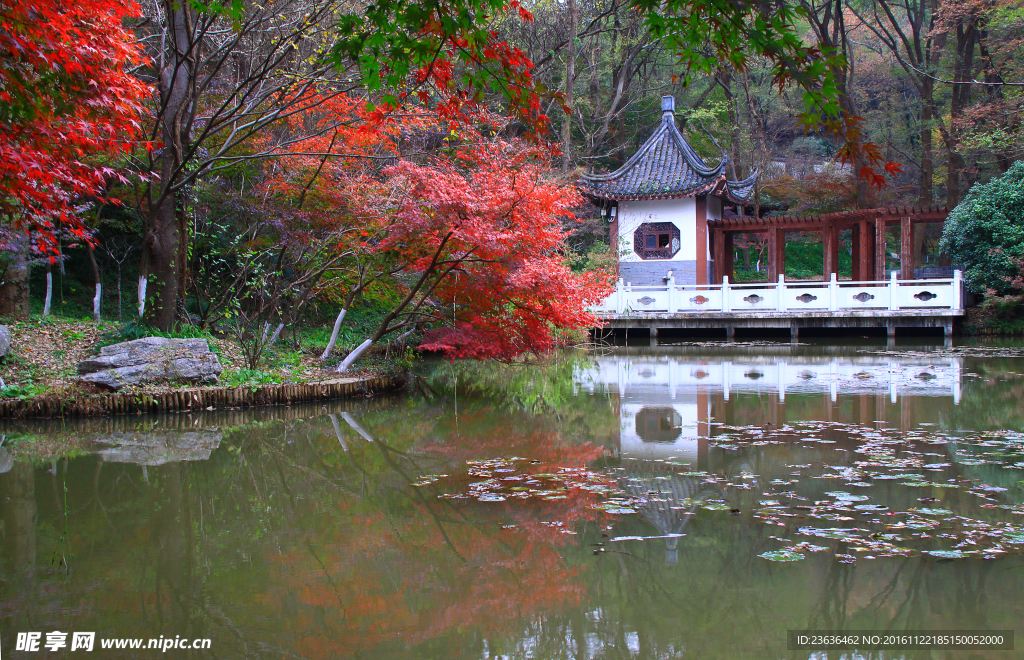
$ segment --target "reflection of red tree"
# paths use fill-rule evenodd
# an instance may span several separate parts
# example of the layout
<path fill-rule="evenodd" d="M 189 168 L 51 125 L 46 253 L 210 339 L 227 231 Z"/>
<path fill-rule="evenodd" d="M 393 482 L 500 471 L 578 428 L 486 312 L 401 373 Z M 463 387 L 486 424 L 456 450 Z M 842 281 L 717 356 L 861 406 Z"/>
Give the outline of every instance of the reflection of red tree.
<path fill-rule="evenodd" d="M 476 434 L 471 442 L 447 441 L 443 443 L 423 443 L 418 446 L 418 452 L 433 455 L 461 463 L 467 461 L 516 456 L 539 462 L 534 464 L 540 469 L 530 469 L 534 472 L 542 472 L 562 468 L 582 468 L 605 455 L 605 447 L 587 442 L 574 443 L 563 441 L 557 433 L 535 430 L 525 430 L 512 427 L 501 427 L 488 430 L 486 434 Z"/>
<path fill-rule="evenodd" d="M 558 551 L 574 538 L 570 533 L 577 524 L 603 516 L 591 507 L 600 496 L 582 488 L 569 487 L 563 499 L 510 499 L 504 502 L 450 501 L 436 499 L 436 491 L 409 492 L 419 502 L 409 509 L 413 514 L 394 517 L 379 513 L 352 516 L 349 524 L 329 535 L 309 535 L 271 562 L 275 582 L 289 585 L 292 596 L 272 595 L 297 653 L 310 658 L 331 657 L 369 651 L 390 643 L 415 645 L 470 625 L 493 634 L 519 627 L 523 618 L 547 610 L 577 605 L 585 593 L 578 577 L 582 568 L 569 566 Z M 599 446 L 558 444 L 557 437 L 534 435 L 505 436 L 503 456 L 520 456 L 530 459 L 515 463 L 519 474 L 551 472 L 560 468 L 580 468 L 603 452 Z M 446 491 L 458 491 L 463 483 L 471 480 L 462 461 L 462 471 L 444 482 Z M 454 457 L 458 448 L 447 445 L 429 449 Z M 486 459 L 488 450 L 477 447 L 468 454 Z M 298 605 L 286 606 L 287 598 L 297 598 Z"/>

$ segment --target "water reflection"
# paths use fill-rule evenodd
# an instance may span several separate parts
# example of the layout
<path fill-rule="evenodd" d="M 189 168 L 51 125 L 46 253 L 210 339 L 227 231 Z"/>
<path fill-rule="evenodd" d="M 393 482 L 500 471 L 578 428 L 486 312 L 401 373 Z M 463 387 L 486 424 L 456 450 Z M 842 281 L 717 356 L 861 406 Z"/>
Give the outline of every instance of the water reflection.
<path fill-rule="evenodd" d="M 655 458 L 672 456 L 697 461 L 702 451 L 700 439 L 714 436 L 715 419 L 721 424 L 736 421 L 734 411 L 750 412 L 749 397 L 761 398 L 769 403 L 758 412 L 768 413 L 760 421 L 772 424 L 785 423 L 787 395 L 800 407 L 797 419 L 836 420 L 839 398 L 861 404 L 870 399 L 874 409 L 858 411 L 865 422 L 887 414 L 883 400 L 896 407 L 902 397 L 910 397 L 903 408 L 914 409 L 919 397 L 940 397 L 955 405 L 960 404 L 964 357 L 947 355 L 930 357 L 869 355 L 828 356 L 814 355 L 789 355 L 785 357 L 710 356 L 699 359 L 682 355 L 634 352 L 604 355 L 579 368 L 574 377 L 580 389 L 591 394 L 609 394 L 616 403 L 621 422 L 618 442 L 623 457 Z M 816 403 L 820 413 L 811 412 Z M 736 396 L 744 400 L 735 404 Z"/>
<path fill-rule="evenodd" d="M 809 658 L 785 648 L 785 630 L 839 627 L 877 629 L 1021 628 L 1024 563 L 1014 531 L 1022 520 L 1024 449 L 1019 358 L 937 355 L 725 354 L 660 350 L 647 355 L 573 356 L 537 368 L 487 364 L 441 365 L 399 396 L 338 404 L 67 423 L 23 422 L 0 428 L 11 465 L 0 476 L 3 559 L 0 563 L 0 645 L 9 650 L 18 631 L 95 630 L 102 636 L 210 636 L 213 648 L 188 657 L 415 658 L 588 658 Z M 788 547 L 802 548 L 800 561 L 782 564 L 761 557 Z M 942 559 L 958 544 L 965 559 Z M 1003 658 L 1005 653 L 976 652 L 971 658 Z M 908 651 L 886 658 L 933 656 Z"/>

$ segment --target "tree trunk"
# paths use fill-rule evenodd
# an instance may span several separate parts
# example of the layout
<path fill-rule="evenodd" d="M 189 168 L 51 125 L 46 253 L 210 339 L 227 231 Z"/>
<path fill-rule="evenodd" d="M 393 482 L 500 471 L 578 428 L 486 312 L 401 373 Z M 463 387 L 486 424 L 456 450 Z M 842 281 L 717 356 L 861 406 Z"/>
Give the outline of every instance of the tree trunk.
<path fill-rule="evenodd" d="M 329 342 L 325 350 L 321 356 L 321 360 L 324 361 L 329 358 L 336 344 L 343 321 L 347 313 L 347 308 L 342 308 L 339 313 L 334 324 Z"/>
<path fill-rule="evenodd" d="M 177 302 L 179 265 L 178 260 L 178 236 L 173 195 L 151 217 L 150 233 L 147 237 L 145 248 L 148 252 L 149 273 L 144 287 L 145 297 L 144 317 L 148 324 L 163 330 L 169 330 L 174 322 Z"/>
<path fill-rule="evenodd" d="M 353 363 L 368 349 L 376 342 L 377 338 L 376 336 L 373 338 L 367 339 L 355 349 L 338 365 L 337 370 L 338 373 L 345 373 Z"/>
<path fill-rule="evenodd" d="M 9 317 L 27 317 L 31 312 L 29 290 L 29 268 L 27 258 L 28 240 L 19 236 L 17 249 L 10 251 L 10 260 L 3 274 L 3 279 L 0 283 L 0 316 Z"/>
<path fill-rule="evenodd" d="M 729 147 L 729 166 L 732 179 L 736 181 L 741 179 L 741 173 L 738 167 L 740 154 L 741 127 L 738 115 L 738 101 L 731 88 L 731 73 L 725 72 L 718 76 L 718 82 L 725 93 L 728 111 L 727 119 L 731 128 L 731 143 Z M 746 266 L 749 267 L 749 251 L 745 252 Z"/>
<path fill-rule="evenodd" d="M 970 84 L 974 52 L 977 39 L 977 29 L 972 16 L 958 19 L 956 27 L 956 56 L 954 68 L 954 82 L 950 110 L 950 131 L 953 144 L 948 148 L 947 167 L 947 207 L 950 211 L 959 203 L 961 180 L 966 164 L 962 155 L 957 151 L 959 135 L 961 131 L 958 122 L 970 102 L 971 88 Z"/>
<path fill-rule="evenodd" d="M 168 64 L 160 71 L 159 90 L 164 109 L 162 115 L 161 130 L 164 147 L 159 157 L 160 171 L 158 189 L 154 195 L 151 187 L 149 215 L 143 249 L 143 260 L 147 267 L 149 283 L 146 287 L 146 300 L 143 311 L 147 323 L 163 330 L 170 330 L 175 320 L 181 273 L 181 235 L 183 214 L 178 192 L 174 188 L 188 139 L 185 128 L 185 118 L 191 107 L 192 77 L 192 59 L 195 55 L 190 46 L 191 18 L 187 4 L 168 1 L 164 3 L 167 19 L 169 36 L 172 41 Z"/>
<path fill-rule="evenodd" d="M 562 129 L 562 149 L 563 153 L 562 166 L 562 172 L 568 172 L 572 165 L 571 144 L 571 136 L 572 128 L 571 123 L 574 98 L 573 92 L 575 76 L 576 43 L 578 28 L 578 16 L 576 0 L 568 0 L 570 26 L 564 89 L 565 103 L 571 112 L 565 112 Z"/>
<path fill-rule="evenodd" d="M 102 284 L 100 272 L 95 257 L 95 251 L 93 245 L 87 245 L 89 255 L 94 277 L 95 289 L 95 293 L 93 301 L 93 317 L 95 322 L 100 322 L 101 318 L 100 310 L 101 306 Z"/>
<path fill-rule="evenodd" d="M 932 135 L 933 127 L 932 99 L 933 101 L 934 81 L 930 78 L 924 78 L 922 82 L 923 96 L 920 122 L 921 126 L 920 134 L 921 146 L 921 169 L 919 202 L 921 206 L 926 208 L 932 205 L 934 201 L 933 189 L 934 183 L 933 143 Z"/>
<path fill-rule="evenodd" d="M 50 312 L 52 297 L 52 264 L 48 261 L 46 265 L 46 286 L 43 311 L 43 316 L 49 316 Z"/>

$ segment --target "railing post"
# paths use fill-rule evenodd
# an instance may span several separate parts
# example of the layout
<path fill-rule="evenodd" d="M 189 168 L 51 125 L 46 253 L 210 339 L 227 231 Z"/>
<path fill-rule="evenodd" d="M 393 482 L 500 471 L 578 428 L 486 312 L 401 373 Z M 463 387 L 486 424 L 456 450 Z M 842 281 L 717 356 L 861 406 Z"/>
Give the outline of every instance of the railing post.
<path fill-rule="evenodd" d="M 674 275 L 670 275 L 666 278 L 667 292 L 667 308 L 668 313 L 675 313 L 678 311 L 675 304 L 675 286 Z"/>
<path fill-rule="evenodd" d="M 892 271 L 888 286 L 889 288 L 889 310 L 894 311 L 899 309 L 898 300 L 898 278 L 897 271 Z"/>
<path fill-rule="evenodd" d="M 728 276 L 724 276 L 723 279 L 721 291 L 722 299 L 722 312 L 731 312 L 730 290 L 731 290 Z"/>
<path fill-rule="evenodd" d="M 785 279 L 785 275 L 780 273 L 778 276 L 778 282 L 776 286 L 777 298 L 777 311 L 784 312 L 786 308 L 784 296 L 786 290 Z"/>
<path fill-rule="evenodd" d="M 832 272 L 829 284 L 829 310 L 833 312 L 837 311 L 838 307 L 839 290 L 837 277 L 837 273 Z"/>
<path fill-rule="evenodd" d="M 615 313 L 621 313 L 625 306 L 624 287 L 623 278 L 617 278 L 616 292 Z"/>
<path fill-rule="evenodd" d="M 958 269 L 954 270 L 953 279 L 953 309 L 956 311 L 963 311 L 963 301 L 962 296 L 963 292 L 962 271 Z"/>

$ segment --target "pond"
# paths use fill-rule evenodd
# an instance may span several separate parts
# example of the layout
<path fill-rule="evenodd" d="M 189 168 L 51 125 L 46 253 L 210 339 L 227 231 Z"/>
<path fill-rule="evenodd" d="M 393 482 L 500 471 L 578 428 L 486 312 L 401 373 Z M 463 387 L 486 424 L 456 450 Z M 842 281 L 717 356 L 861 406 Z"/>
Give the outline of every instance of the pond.
<path fill-rule="evenodd" d="M 864 344 L 678 344 L 563 354 L 532 367 L 487 363 L 427 363 L 402 394 L 324 405 L 62 422 L 6 422 L 0 453 L 0 506 L 3 518 L 0 570 L 0 652 L 11 658 L 70 654 L 74 633 L 93 632 L 98 657 L 154 657 L 151 639 L 173 656 L 201 658 L 723 658 L 1008 658 L 1014 651 L 795 650 L 786 631 L 1012 631 L 1024 643 L 1024 349 L 1007 344 L 891 346 Z M 14 650 L 29 645 L 37 631 L 39 652 Z M 197 640 L 209 640 L 208 648 L 184 649 Z"/>

